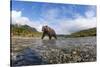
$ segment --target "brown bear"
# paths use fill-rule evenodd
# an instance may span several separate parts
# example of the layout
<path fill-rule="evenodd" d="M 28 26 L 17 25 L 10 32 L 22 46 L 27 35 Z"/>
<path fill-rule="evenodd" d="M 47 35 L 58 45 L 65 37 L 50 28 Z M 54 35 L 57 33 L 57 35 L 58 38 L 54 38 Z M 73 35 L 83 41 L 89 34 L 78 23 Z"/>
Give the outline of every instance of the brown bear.
<path fill-rule="evenodd" d="M 42 39 L 47 35 L 49 37 L 50 41 L 53 36 L 56 40 L 57 38 L 55 31 L 51 28 L 46 25 L 47 26 L 43 26 L 42 29 L 43 32 Z"/>

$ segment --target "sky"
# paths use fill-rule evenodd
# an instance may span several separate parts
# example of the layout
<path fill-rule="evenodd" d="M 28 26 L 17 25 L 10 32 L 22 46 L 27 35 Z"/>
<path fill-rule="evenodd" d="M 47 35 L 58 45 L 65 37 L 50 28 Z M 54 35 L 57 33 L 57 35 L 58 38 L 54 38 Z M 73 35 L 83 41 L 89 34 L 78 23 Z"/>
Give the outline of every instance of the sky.
<path fill-rule="evenodd" d="M 19 24 L 24 25 L 26 24 L 32 27 L 35 27 L 40 33 L 41 31 L 42 26 L 47 25 L 54 29 L 55 30 L 57 34 L 70 34 L 77 31 L 86 29 L 96 27 L 96 6 L 94 5 L 83 5 L 69 4 L 53 3 L 36 2 L 20 1 L 12 1 L 11 4 L 11 10 L 10 8 L 12 21 L 11 23 L 14 24 Z"/>

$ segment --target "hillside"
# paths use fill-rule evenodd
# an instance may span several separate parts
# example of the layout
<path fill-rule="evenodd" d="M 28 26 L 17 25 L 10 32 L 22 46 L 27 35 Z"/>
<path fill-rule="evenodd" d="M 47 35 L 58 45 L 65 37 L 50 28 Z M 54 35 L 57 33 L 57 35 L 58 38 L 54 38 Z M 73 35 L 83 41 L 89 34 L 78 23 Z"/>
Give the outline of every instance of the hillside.
<path fill-rule="evenodd" d="M 14 24 L 16 25 L 12 24 L 11 25 L 11 35 L 14 36 L 26 36 L 31 37 L 40 36 L 42 34 L 39 32 L 34 28 L 27 25 L 20 25 Z"/>
<path fill-rule="evenodd" d="M 96 28 L 92 28 L 84 30 L 83 30 L 70 34 L 72 35 L 68 35 L 65 37 L 83 37 L 92 36 L 96 36 Z"/>
<path fill-rule="evenodd" d="M 39 32 L 33 27 L 31 27 L 27 25 L 20 25 L 14 24 L 16 25 L 12 24 L 11 25 L 11 36 L 16 36 L 29 37 L 41 37 L 42 33 L 43 32 Z M 88 29 L 75 32 L 70 35 L 56 35 L 59 37 L 83 37 L 92 36 L 96 36 L 96 28 L 92 28 Z"/>

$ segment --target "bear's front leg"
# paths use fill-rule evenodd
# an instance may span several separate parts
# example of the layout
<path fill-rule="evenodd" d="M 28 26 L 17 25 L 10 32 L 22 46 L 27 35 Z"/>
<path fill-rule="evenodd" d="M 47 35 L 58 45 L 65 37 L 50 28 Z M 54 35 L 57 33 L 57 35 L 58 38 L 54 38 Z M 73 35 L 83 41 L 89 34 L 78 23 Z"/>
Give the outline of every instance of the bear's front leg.
<path fill-rule="evenodd" d="M 49 40 L 51 40 L 52 36 L 51 35 L 47 35 L 49 36 Z"/>
<path fill-rule="evenodd" d="M 44 32 L 41 38 L 42 40 L 44 38 L 45 34 Z"/>

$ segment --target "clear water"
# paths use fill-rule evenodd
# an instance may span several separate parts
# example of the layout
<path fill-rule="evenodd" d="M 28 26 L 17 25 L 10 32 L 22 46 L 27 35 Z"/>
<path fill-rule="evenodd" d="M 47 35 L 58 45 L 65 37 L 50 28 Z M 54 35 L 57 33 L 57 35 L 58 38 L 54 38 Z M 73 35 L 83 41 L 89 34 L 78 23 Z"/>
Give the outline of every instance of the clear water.
<path fill-rule="evenodd" d="M 11 52 L 12 60 L 17 60 L 18 58 L 16 58 L 17 55 L 24 55 L 24 56 L 27 56 L 28 60 L 30 56 L 27 56 L 27 55 L 31 55 L 33 57 L 32 54 L 36 53 L 36 54 L 40 54 L 38 55 L 39 56 L 39 55 L 43 55 L 44 56 L 43 53 L 47 53 L 45 56 L 47 56 L 47 54 L 49 55 L 51 55 L 52 53 L 50 53 L 50 51 L 54 53 L 55 52 L 55 55 L 54 55 L 55 56 L 56 54 L 58 55 L 57 53 L 59 53 L 61 49 L 63 49 L 66 50 L 67 54 L 71 54 L 71 52 L 75 51 L 77 49 L 79 48 L 79 50 L 78 51 L 82 51 L 85 52 L 86 55 L 87 57 L 87 54 L 89 54 L 90 53 L 90 55 L 93 54 L 93 57 L 95 56 L 96 57 L 96 37 L 79 37 L 79 38 L 59 38 L 56 40 L 55 39 L 49 40 L 49 39 L 44 39 L 44 40 L 42 40 L 38 38 L 37 39 L 34 39 L 34 38 L 19 38 L 17 37 L 17 38 L 12 38 L 12 43 L 11 42 L 12 52 Z M 97 59 L 96 58 L 93 60 L 93 58 L 91 58 L 88 60 L 87 61 L 92 61 L 92 60 L 95 61 Z M 51 58 L 51 56 L 50 57 L 46 57 L 46 59 Z M 75 62 L 75 60 L 71 60 L 71 63 L 73 61 Z M 79 56 L 81 55 L 82 52 L 80 52 L 80 55 Z M 60 63 L 64 63 L 61 61 L 61 62 L 59 61 Z M 19 65 L 24 65 L 19 63 Z M 39 63 L 40 61 L 38 62 L 38 64 L 41 64 Z M 58 61 L 58 59 L 55 60 Z M 32 63 L 29 63 L 29 65 Z M 33 60 L 31 60 L 33 62 Z M 52 62 L 53 64 L 54 62 Z M 27 66 L 28 64 L 26 64 Z M 31 52 L 34 52 L 34 53 Z M 40 60 L 38 59 L 38 60 Z M 19 62 L 17 61 L 17 62 Z M 25 65 L 25 63 L 24 64 Z M 34 51 L 35 51 L 35 52 Z M 74 52 L 75 53 L 75 52 Z M 89 53 L 88 53 L 89 52 Z M 52 59 L 53 60 L 53 59 Z M 77 60 L 77 59 L 76 59 Z M 90 59 L 91 59 L 91 60 Z M 85 61 L 86 61 L 86 60 Z"/>

